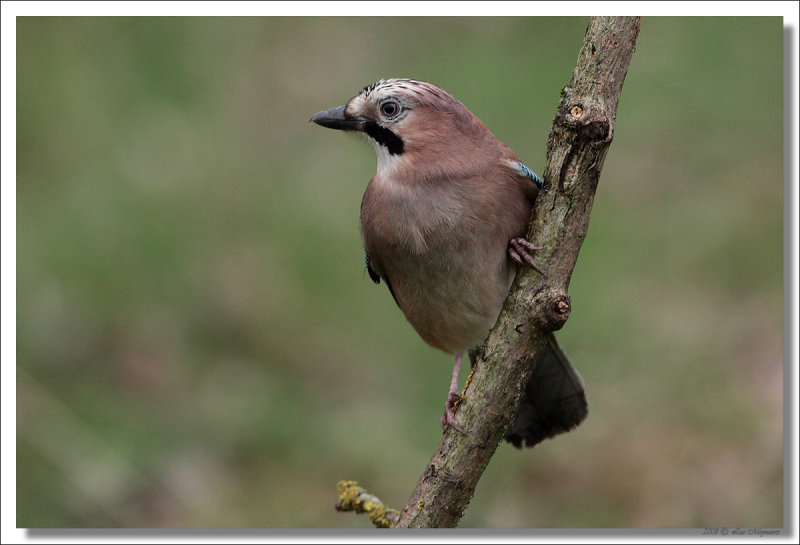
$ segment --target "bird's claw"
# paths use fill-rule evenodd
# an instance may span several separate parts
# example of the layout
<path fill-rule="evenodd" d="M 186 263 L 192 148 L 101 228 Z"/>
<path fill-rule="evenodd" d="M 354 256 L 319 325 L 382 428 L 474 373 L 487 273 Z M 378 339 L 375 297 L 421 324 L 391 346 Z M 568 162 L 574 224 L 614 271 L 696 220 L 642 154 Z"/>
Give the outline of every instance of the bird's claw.
<path fill-rule="evenodd" d="M 546 275 L 537 267 L 531 254 L 533 252 L 544 248 L 536 245 L 522 237 L 516 237 L 509 240 L 508 252 L 513 261 L 521 265 L 528 265 L 544 277 Z"/>
<path fill-rule="evenodd" d="M 455 408 L 460 401 L 464 399 L 459 393 L 455 391 L 449 392 L 445 407 L 445 412 L 440 421 L 442 428 L 445 429 L 449 426 L 461 433 L 466 433 L 457 423 L 455 416 Z"/>

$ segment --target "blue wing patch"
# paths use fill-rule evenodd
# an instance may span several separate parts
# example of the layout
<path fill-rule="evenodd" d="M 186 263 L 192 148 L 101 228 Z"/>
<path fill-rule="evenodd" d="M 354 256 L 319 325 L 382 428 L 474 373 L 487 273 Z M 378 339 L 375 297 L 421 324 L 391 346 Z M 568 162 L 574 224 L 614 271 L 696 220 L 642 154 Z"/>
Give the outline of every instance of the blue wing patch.
<path fill-rule="evenodd" d="M 540 190 L 543 186 L 543 182 L 542 178 L 521 162 L 515 162 L 510 163 L 512 167 L 522 176 L 531 180 L 536 184 Z"/>

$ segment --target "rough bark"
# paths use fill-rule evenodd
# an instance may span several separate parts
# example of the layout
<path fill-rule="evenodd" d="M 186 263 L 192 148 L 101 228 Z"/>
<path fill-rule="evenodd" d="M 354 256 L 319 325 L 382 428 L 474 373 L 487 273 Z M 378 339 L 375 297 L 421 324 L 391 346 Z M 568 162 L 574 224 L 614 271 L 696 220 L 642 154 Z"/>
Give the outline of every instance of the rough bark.
<path fill-rule="evenodd" d="M 591 208 L 604 160 L 612 140 L 619 96 L 635 46 L 640 24 L 639 17 L 592 17 L 589 22 L 571 82 L 564 88 L 548 140 L 547 163 L 544 173 L 545 184 L 535 203 L 529 240 L 544 248 L 536 253 L 537 262 L 545 277 L 528 268 L 522 268 L 518 274 L 498 321 L 481 350 L 465 399 L 458 408 L 459 420 L 468 433 L 448 429 L 401 513 L 397 527 L 455 527 L 474 493 L 477 483 L 516 413 L 523 388 L 532 374 L 534 356 L 543 346 L 547 333 L 562 328 L 570 314 L 570 299 L 567 292 L 572 272 L 588 227 Z"/>

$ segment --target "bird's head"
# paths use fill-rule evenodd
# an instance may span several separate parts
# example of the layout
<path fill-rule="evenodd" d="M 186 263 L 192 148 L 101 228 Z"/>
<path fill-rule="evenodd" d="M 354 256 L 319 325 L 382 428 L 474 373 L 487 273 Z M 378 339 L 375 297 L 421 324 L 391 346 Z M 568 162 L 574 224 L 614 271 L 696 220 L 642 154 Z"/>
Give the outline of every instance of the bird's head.
<path fill-rule="evenodd" d="M 413 169 L 418 174 L 443 177 L 458 176 L 464 162 L 472 163 L 484 157 L 488 160 L 494 159 L 502 146 L 481 122 L 459 101 L 446 91 L 430 83 L 408 79 L 387 79 L 369 85 L 344 105 L 317 113 L 310 120 L 324 127 L 363 133 L 374 143 L 378 160 L 378 173 L 388 175 L 399 169 Z"/>

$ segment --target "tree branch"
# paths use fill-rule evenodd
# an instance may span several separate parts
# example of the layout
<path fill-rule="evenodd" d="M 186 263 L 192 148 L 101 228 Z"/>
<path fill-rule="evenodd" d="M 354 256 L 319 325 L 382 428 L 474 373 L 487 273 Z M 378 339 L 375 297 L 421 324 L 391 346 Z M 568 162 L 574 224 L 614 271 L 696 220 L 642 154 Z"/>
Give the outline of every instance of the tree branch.
<path fill-rule="evenodd" d="M 605 157 L 613 137 L 618 99 L 635 46 L 640 24 L 639 17 L 592 17 L 589 23 L 570 84 L 564 88 L 548 141 L 547 164 L 544 174 L 545 184 L 535 203 L 529 239 L 543 247 L 535 256 L 546 278 L 528 268 L 520 269 L 498 321 L 481 350 L 466 398 L 459 406 L 460 421 L 469 433 L 463 434 L 449 427 L 401 513 L 396 527 L 455 527 L 473 494 L 478 481 L 516 413 L 522 392 L 532 374 L 534 357 L 543 346 L 549 333 L 563 327 L 570 313 L 570 301 L 567 290 L 579 251 L 587 231 L 592 203 Z"/>
<path fill-rule="evenodd" d="M 375 496 L 370 494 L 355 481 L 351 480 L 342 480 L 337 483 L 338 495 L 338 501 L 335 507 L 337 511 L 354 511 L 357 513 L 367 513 L 372 523 L 379 528 L 390 528 L 395 526 L 399 516 L 399 512 L 393 509 L 387 508 L 380 499 Z"/>

